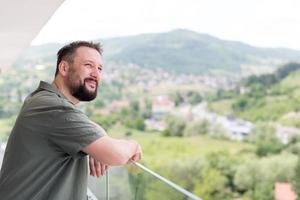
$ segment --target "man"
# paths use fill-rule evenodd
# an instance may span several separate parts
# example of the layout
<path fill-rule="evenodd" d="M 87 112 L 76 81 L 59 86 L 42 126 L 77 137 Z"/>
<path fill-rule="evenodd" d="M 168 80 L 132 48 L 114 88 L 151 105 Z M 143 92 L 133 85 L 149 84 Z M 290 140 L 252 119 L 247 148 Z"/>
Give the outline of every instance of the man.
<path fill-rule="evenodd" d="M 97 89 L 101 80 L 103 64 L 101 47 L 97 44 L 83 41 L 78 41 L 65 46 L 57 52 L 57 67 L 54 80 L 52 84 L 41 81 L 38 89 L 28 96 L 25 100 L 9 139 L 7 145 L 0 175 L 0 199 L 7 200 L 86 200 L 87 184 L 87 155 L 90 155 L 90 174 L 98 177 L 103 174 L 109 165 L 120 165 L 141 159 L 142 152 L 139 144 L 135 141 L 113 139 L 106 135 L 105 131 L 98 125 L 89 120 L 75 105 L 81 101 L 92 101 L 97 95 Z"/>

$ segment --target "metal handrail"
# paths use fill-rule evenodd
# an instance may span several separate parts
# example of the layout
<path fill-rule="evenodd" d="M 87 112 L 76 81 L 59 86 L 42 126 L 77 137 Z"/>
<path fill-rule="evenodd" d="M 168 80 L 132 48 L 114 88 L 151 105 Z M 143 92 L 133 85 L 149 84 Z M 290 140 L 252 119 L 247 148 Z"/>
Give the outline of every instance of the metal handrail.
<path fill-rule="evenodd" d="M 109 171 L 107 168 L 106 175 L 106 200 L 109 200 Z"/>
<path fill-rule="evenodd" d="M 202 200 L 201 198 L 192 193 L 181 187 L 169 180 L 160 175 L 153 171 L 141 164 L 137 162 L 133 161 L 131 161 L 132 163 L 133 164 L 146 172 L 150 174 L 158 179 L 171 187 L 179 192 L 192 199 L 193 200 Z M 109 200 L 109 170 L 107 170 L 106 173 L 106 200 Z"/>
<path fill-rule="evenodd" d="M 171 187 L 178 191 L 187 196 L 193 200 L 202 200 L 201 198 L 188 191 L 181 187 L 169 180 L 163 177 L 155 172 L 154 172 L 148 168 L 141 164 L 137 162 L 133 161 L 131 162 L 136 166 L 140 168 L 146 172 L 157 178 Z"/>

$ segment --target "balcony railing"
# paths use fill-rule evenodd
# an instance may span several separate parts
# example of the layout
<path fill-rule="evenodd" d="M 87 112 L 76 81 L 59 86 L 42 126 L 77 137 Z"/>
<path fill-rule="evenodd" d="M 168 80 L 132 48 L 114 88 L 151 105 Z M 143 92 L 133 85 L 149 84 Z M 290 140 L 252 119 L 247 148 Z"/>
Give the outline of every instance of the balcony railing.
<path fill-rule="evenodd" d="M 133 161 L 132 165 L 128 166 L 127 168 L 123 167 L 114 167 L 110 169 L 109 173 L 106 173 L 106 176 L 99 179 L 90 177 L 89 182 L 89 200 L 98 200 L 102 199 L 111 200 L 154 200 L 152 199 L 171 200 L 175 199 L 178 200 L 202 200 L 201 198 L 195 195 L 190 192 L 158 174 L 139 163 Z"/>
<path fill-rule="evenodd" d="M 202 200 L 201 198 L 195 195 L 190 192 L 158 174 L 141 164 L 136 162 L 134 162 L 127 167 L 114 167 L 110 169 L 109 174 L 107 171 L 106 176 L 99 179 L 97 178 L 89 177 L 88 200 L 100 200 L 104 199 L 109 200 L 151 200 L 155 199 L 168 200 Z M 4 154 L 4 148 L 0 148 L 0 153 Z"/>

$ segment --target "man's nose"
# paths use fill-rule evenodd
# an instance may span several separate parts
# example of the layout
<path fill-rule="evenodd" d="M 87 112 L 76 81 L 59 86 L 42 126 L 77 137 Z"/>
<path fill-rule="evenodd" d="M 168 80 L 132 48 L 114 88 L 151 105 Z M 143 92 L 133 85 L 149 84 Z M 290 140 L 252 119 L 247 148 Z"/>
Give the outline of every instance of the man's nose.
<path fill-rule="evenodd" d="M 91 76 L 97 79 L 98 81 L 101 75 L 101 73 L 98 68 L 99 67 L 94 67 L 96 68 L 93 68 L 93 70 L 91 74 Z"/>

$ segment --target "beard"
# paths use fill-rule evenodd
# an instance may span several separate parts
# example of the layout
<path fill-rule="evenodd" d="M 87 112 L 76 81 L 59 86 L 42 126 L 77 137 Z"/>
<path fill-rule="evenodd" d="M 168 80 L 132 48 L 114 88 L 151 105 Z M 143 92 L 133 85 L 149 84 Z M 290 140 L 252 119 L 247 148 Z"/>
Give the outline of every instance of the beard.
<path fill-rule="evenodd" d="M 76 80 L 69 80 L 69 86 L 71 95 L 78 99 L 80 101 L 90 101 L 96 98 L 97 95 L 98 83 L 96 83 L 96 87 L 94 91 L 91 91 L 87 89 L 86 82 L 89 81 L 95 81 L 94 79 L 90 78 L 85 78 L 83 82 L 79 78 Z"/>
<path fill-rule="evenodd" d="M 97 94 L 98 85 L 96 85 L 96 87 L 94 91 L 89 91 L 86 86 L 86 82 L 87 80 L 88 82 L 89 78 L 85 78 L 83 83 L 79 84 L 79 85 L 71 94 L 80 101 L 91 101 L 96 98 Z"/>

